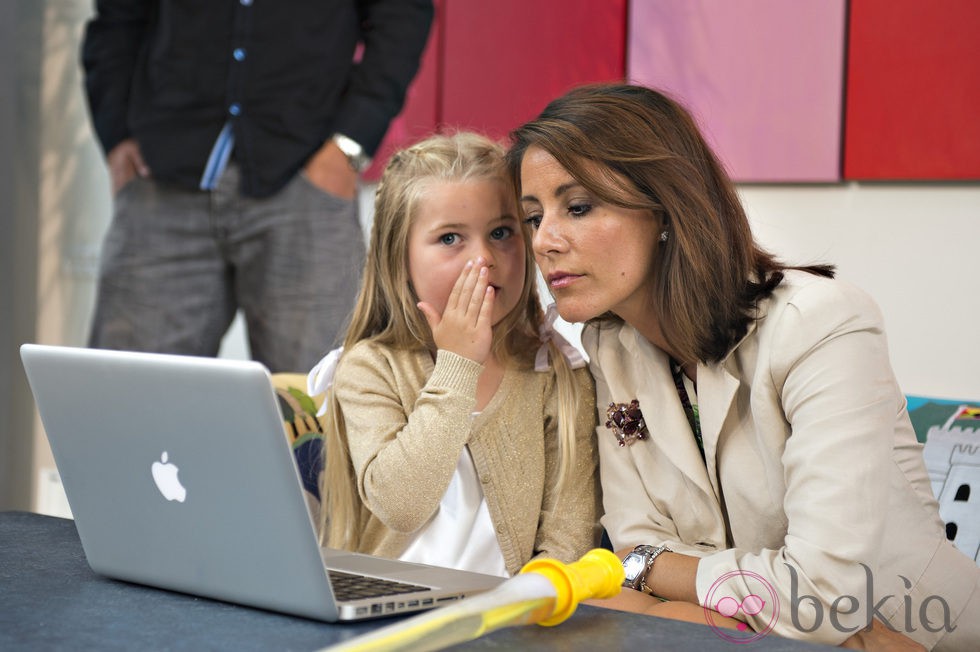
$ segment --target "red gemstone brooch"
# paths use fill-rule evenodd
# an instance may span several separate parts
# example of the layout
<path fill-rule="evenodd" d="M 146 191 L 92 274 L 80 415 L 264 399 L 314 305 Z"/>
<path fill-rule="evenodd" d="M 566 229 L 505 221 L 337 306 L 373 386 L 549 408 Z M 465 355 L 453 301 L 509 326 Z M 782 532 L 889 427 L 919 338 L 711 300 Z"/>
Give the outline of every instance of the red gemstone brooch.
<path fill-rule="evenodd" d="M 628 405 L 623 403 L 610 403 L 607 409 L 607 419 L 605 426 L 613 431 L 619 446 L 631 445 L 637 440 L 645 439 L 649 434 L 637 399 L 633 399 Z"/>

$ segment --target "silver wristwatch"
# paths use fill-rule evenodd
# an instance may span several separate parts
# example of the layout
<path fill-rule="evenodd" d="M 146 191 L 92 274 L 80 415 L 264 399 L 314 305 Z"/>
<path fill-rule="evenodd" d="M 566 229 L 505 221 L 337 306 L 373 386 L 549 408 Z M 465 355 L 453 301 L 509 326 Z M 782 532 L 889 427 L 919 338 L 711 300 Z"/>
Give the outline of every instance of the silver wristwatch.
<path fill-rule="evenodd" d="M 371 165 L 371 159 L 366 154 L 362 146 L 351 138 L 339 133 L 332 135 L 332 140 L 347 157 L 352 168 L 359 173 L 363 172 Z"/>
<path fill-rule="evenodd" d="M 622 561 L 625 574 L 623 585 L 645 593 L 650 593 L 646 581 L 647 575 L 656 558 L 664 552 L 673 552 L 665 545 L 655 546 L 645 545 L 638 545 Z"/>

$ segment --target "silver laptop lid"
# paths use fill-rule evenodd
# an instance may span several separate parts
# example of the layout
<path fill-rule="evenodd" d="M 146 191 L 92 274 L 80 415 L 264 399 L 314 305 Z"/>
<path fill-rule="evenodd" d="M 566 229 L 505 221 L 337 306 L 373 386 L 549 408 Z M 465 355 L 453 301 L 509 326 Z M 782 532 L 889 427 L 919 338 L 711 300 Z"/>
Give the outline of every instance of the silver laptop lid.
<path fill-rule="evenodd" d="M 337 620 L 337 610 L 290 450 L 285 441 L 280 413 L 267 370 L 259 363 L 167 355 L 109 351 L 24 344 L 21 355 L 89 563 L 95 572 L 116 578 L 324 620 Z"/>

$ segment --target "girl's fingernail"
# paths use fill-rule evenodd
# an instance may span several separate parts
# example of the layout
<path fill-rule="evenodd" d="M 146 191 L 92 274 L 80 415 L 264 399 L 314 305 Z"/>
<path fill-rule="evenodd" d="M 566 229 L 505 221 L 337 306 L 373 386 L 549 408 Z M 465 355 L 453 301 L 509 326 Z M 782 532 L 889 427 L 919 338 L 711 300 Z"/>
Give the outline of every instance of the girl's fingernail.
<path fill-rule="evenodd" d="M 473 264 L 473 262 L 472 260 L 468 260 L 465 265 L 465 269 L 469 269 L 472 268 Z"/>

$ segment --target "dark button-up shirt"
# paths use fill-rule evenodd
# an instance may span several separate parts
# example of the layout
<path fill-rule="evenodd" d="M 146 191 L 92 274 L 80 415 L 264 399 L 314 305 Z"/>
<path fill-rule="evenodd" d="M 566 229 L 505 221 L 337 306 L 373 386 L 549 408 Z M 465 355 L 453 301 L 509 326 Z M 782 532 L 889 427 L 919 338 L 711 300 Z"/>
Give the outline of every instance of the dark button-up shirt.
<path fill-rule="evenodd" d="M 369 154 L 376 150 L 390 122 L 402 106 L 406 89 L 416 71 L 434 13 L 430 0 L 96 0 L 97 13 L 87 26 L 82 52 L 90 110 L 97 135 L 107 153 L 124 138 L 135 137 L 155 178 L 197 189 L 210 150 L 223 126 L 230 118 L 234 132 L 235 156 L 242 170 L 242 193 L 252 196 L 268 196 L 283 187 L 334 132 L 344 133 L 362 145 Z M 364 44 L 355 61 L 358 42 Z"/>

